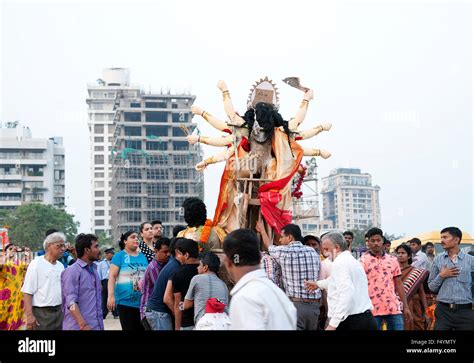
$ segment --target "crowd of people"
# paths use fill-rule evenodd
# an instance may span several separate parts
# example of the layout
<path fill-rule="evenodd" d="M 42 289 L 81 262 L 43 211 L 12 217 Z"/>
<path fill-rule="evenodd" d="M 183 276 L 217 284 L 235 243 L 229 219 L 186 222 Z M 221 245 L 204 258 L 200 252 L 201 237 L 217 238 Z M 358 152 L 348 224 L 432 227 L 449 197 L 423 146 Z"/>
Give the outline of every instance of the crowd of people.
<path fill-rule="evenodd" d="M 238 229 L 224 237 L 221 249 L 203 248 L 202 230 L 189 226 L 176 226 L 170 239 L 164 236 L 161 221 L 142 222 L 138 231 L 131 230 L 121 235 L 117 248 L 109 246 L 102 251 L 97 235 L 80 233 L 76 238 L 74 247 L 68 245 L 64 233 L 54 230 L 48 231 L 43 243 L 44 251 L 32 259 L 31 251 L 25 251 L 20 260 L 14 245 L 8 245 L 2 255 L 0 283 L 0 330 L 104 330 L 104 320 L 110 312 L 119 319 L 122 330 L 426 330 L 474 330 L 474 312 L 472 304 L 474 257 L 459 248 L 463 233 L 457 227 L 446 227 L 439 233 L 444 252 L 435 255 L 434 245 L 428 242 L 423 253 L 421 240 L 415 238 L 391 251 L 389 243 L 380 228 L 371 228 L 366 233 L 366 251 L 357 254 L 352 247 L 354 235 L 351 231 L 326 233 L 321 236 L 302 236 L 300 228 L 294 224 L 284 225 L 277 241 L 269 237 L 262 221 L 257 222 L 255 230 Z M 199 239 L 186 238 L 189 228 L 201 231 Z"/>

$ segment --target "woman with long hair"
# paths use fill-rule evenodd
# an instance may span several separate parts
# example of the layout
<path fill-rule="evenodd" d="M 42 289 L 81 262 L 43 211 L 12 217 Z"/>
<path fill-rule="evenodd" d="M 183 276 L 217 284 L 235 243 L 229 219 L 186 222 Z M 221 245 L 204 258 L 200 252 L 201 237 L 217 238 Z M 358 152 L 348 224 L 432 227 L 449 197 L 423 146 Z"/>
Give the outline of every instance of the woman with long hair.
<path fill-rule="evenodd" d="M 404 243 L 396 248 L 397 257 L 399 262 L 402 274 L 402 280 L 409 307 L 412 313 L 413 319 L 411 322 L 405 321 L 405 330 L 426 330 L 427 319 L 426 314 L 427 304 L 426 297 L 423 286 L 423 282 L 429 277 L 429 271 L 411 266 L 412 258 L 411 260 L 412 253 L 411 248 Z"/>

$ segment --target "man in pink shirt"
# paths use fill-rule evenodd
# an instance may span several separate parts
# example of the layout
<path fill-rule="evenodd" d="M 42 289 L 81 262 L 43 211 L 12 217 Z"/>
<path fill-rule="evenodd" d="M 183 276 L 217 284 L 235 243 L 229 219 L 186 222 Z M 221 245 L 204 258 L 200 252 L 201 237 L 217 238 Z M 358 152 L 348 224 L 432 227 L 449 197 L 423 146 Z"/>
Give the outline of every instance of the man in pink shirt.
<path fill-rule="evenodd" d="M 396 258 L 386 253 L 383 247 L 384 238 L 382 230 L 378 228 L 371 228 L 366 235 L 368 239 L 367 243 L 369 250 L 360 257 L 360 261 L 364 269 L 367 276 L 368 282 L 369 295 L 374 308 L 372 312 L 376 321 L 379 330 L 381 329 L 382 321 L 386 322 L 388 330 L 404 330 L 403 314 L 410 321 L 412 318 L 407 302 L 401 279 L 401 271 L 398 262 Z"/>

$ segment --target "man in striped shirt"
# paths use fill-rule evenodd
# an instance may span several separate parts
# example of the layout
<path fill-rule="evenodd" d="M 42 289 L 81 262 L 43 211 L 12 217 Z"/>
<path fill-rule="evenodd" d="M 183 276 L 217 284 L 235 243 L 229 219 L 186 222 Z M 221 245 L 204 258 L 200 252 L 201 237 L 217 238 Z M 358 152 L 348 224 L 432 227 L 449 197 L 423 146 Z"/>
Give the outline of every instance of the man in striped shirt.
<path fill-rule="evenodd" d="M 319 278 L 320 264 L 320 255 L 311 247 L 302 244 L 303 239 L 299 226 L 293 224 L 289 224 L 283 227 L 280 236 L 280 246 L 274 246 L 260 223 L 257 226 L 257 231 L 262 234 L 262 239 L 270 255 L 276 259 L 280 265 L 282 270 L 282 277 L 284 290 L 289 298 L 295 305 L 297 312 L 297 326 L 298 330 L 317 330 L 320 311 L 320 306 L 321 292 L 318 288 L 315 292 L 310 292 L 306 290 L 304 280 L 314 281 Z"/>
<path fill-rule="evenodd" d="M 474 257 L 463 252 L 459 247 L 462 237 L 462 233 L 460 229 L 456 227 L 446 227 L 441 232 L 441 244 L 445 252 L 435 257 L 431 269 L 428 284 L 431 291 L 437 295 L 437 303 L 435 313 L 435 330 L 474 330 L 474 310 L 472 310 L 472 274 L 474 271 Z"/>
<path fill-rule="evenodd" d="M 140 305 L 140 310 L 141 320 L 145 319 L 145 308 L 149 298 L 152 294 L 155 283 L 162 268 L 165 266 L 169 259 L 170 255 L 170 240 L 165 237 L 161 237 L 154 245 L 154 249 L 155 255 L 153 259 L 149 264 L 145 272 L 141 288 L 142 294 Z"/>

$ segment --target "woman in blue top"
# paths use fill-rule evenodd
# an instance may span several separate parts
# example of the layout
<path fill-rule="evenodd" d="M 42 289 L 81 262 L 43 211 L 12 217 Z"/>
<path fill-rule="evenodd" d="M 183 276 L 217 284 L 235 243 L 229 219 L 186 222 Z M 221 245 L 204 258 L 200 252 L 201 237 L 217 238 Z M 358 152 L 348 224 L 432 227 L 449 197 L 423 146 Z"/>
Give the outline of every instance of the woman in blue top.
<path fill-rule="evenodd" d="M 122 330 L 144 330 L 140 320 L 140 306 L 141 294 L 138 282 L 144 275 L 148 262 L 145 255 L 138 251 L 139 244 L 138 239 L 138 234 L 133 231 L 129 231 L 121 236 L 120 243 L 124 248 L 119 252 L 115 254 L 111 261 L 108 285 L 108 296 L 107 307 L 111 311 L 116 307 L 118 312 Z"/>

